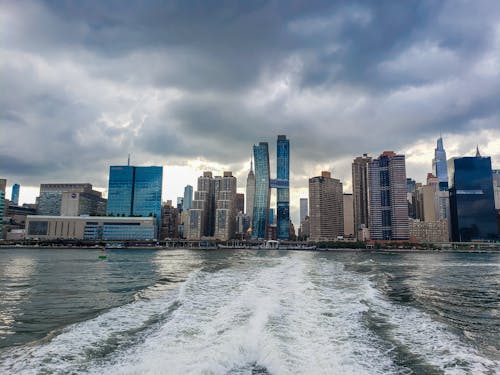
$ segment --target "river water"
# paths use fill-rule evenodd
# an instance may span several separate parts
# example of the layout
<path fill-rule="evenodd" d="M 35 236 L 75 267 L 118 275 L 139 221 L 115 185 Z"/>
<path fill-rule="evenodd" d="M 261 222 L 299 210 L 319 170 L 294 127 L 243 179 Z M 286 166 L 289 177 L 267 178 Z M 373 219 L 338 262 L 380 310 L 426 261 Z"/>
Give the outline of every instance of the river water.
<path fill-rule="evenodd" d="M 0 253 L 0 374 L 56 374 L 79 373 L 102 374 L 481 374 L 500 374 L 500 254 L 425 253 L 386 253 L 345 251 L 323 252 L 227 250 L 209 251 L 179 250 L 111 250 L 107 260 L 98 260 L 98 250 L 2 249 Z"/>

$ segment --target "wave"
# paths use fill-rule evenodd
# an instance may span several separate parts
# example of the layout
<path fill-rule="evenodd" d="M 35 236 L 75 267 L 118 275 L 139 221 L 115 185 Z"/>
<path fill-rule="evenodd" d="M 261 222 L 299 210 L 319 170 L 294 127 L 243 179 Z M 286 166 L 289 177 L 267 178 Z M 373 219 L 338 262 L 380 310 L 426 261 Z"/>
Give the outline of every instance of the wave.
<path fill-rule="evenodd" d="M 201 269 L 191 273 L 187 279 L 173 290 L 151 289 L 132 303 L 111 310 L 94 319 L 67 327 L 49 341 L 6 351 L 0 355 L 0 373 L 55 373 L 82 372 L 94 374 L 333 374 L 448 373 L 495 373 L 500 363 L 485 357 L 466 343 L 445 324 L 434 320 L 430 315 L 413 307 L 390 302 L 367 275 L 346 270 L 341 262 L 313 257 L 309 254 L 293 253 L 280 257 L 249 257 L 227 268 L 215 270 Z"/>

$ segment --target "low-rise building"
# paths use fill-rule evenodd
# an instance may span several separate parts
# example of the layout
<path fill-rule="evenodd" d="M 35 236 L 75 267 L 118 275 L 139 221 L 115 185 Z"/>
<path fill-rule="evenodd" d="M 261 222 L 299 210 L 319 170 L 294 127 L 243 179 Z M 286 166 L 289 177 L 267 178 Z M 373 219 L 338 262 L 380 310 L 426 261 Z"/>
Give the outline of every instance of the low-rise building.
<path fill-rule="evenodd" d="M 410 238 L 415 238 L 418 242 L 429 243 L 441 243 L 449 241 L 449 234 L 448 221 L 442 219 L 434 221 L 421 221 L 418 219 L 413 219 L 409 218 L 409 230 Z"/>
<path fill-rule="evenodd" d="M 155 219 L 152 217 L 116 217 L 94 216 L 36 216 L 28 215 L 26 222 L 26 238 L 43 240 L 60 239 L 110 240 L 152 240 L 155 236 Z"/>

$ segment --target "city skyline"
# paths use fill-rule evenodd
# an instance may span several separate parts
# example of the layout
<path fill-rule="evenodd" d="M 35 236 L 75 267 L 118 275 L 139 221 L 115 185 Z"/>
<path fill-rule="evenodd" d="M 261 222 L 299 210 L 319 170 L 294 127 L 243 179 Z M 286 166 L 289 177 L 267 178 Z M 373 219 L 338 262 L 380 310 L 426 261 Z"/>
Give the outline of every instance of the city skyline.
<path fill-rule="evenodd" d="M 418 181 L 425 181 L 437 137 L 441 132 L 449 156 L 472 156 L 478 143 L 483 154 L 491 156 L 493 168 L 500 167 L 499 91 L 500 5 L 494 1 L 471 4 L 450 2 L 408 4 L 307 3 L 291 7 L 285 3 L 235 3 L 230 7 L 211 7 L 205 4 L 176 6 L 122 4 L 117 10 L 109 2 L 87 2 L 83 3 L 5 2 L 0 5 L 1 27 L 5 38 L 0 59 L 2 69 L 0 98 L 2 127 L 0 176 L 21 185 L 20 203 L 33 203 L 41 182 L 90 182 L 100 191 L 106 190 L 108 165 L 124 165 L 129 152 L 135 165 L 164 165 L 163 197 L 173 201 L 204 171 L 232 171 L 240 183 L 238 192 L 243 193 L 251 145 L 284 133 L 294 142 L 290 168 L 290 205 L 292 221 L 298 226 L 299 198 L 307 196 L 307 179 L 327 169 L 343 182 L 345 192 L 351 192 L 351 159 L 364 153 L 374 156 L 384 149 L 406 155 L 407 175 Z M 269 153 L 275 155 L 274 143 L 269 144 Z M 271 157 L 270 170 L 277 170 Z M 393 135 L 389 143 L 384 134 Z"/>
<path fill-rule="evenodd" d="M 308 197 L 308 188 L 307 186 L 304 193 L 297 194 L 297 190 L 303 190 L 290 185 L 290 219 L 298 228 L 300 225 L 300 200 Z M 170 200 L 174 201 L 179 198 L 183 197 L 185 192 L 185 188 L 196 181 L 207 169 L 201 168 L 199 174 L 191 181 L 186 185 L 177 193 L 171 193 L 171 195 L 165 196 L 165 174 L 166 176 L 165 167 L 163 167 L 163 171 L 162 202 L 165 203 Z M 38 187 L 28 188 L 29 192 L 28 193 L 20 194 L 19 202 L 20 206 L 24 203 L 34 203 L 40 191 L 40 184 Z M 237 189 L 238 193 L 246 193 L 246 177 L 239 181 Z M 345 187 L 347 179 L 347 186 L 352 189 L 352 168 L 351 171 L 351 176 L 345 180 L 339 179 Z M 103 193 L 104 198 L 108 198 L 108 189 L 94 186 L 94 189 Z M 5 197 L 10 196 L 13 186 L 18 184 L 12 184 L 8 183 L 5 192 Z M 270 197 L 271 202 L 270 207 L 276 206 L 276 194 L 271 194 Z M 429 166 L 428 170 L 433 170 L 434 166 L 434 160 L 430 155 L 428 159 L 429 163 Z M 462 156 L 450 155 L 448 161 L 452 158 L 473 156 L 472 154 L 460 155 Z M 225 171 L 215 171 L 211 170 L 209 171 L 215 175 L 223 175 Z M 276 167 L 276 162 L 273 158 L 269 158 L 269 165 Z M 438 144 L 442 146 L 443 138 L 441 134 L 437 139 Z M 479 146 L 477 144 L 474 148 L 474 155 L 477 151 Z M 18 189 L 20 193 L 26 189 L 26 187 L 22 185 L 22 189 Z M 351 194 L 352 190 L 344 190 L 344 193 Z M 416 179 L 417 182 L 425 182 L 425 179 L 420 180 Z M 272 141 L 268 146 L 268 149 L 271 150 Z M 59 181 L 58 183 L 69 183 L 66 181 Z M 359 158 L 359 156 L 354 155 L 353 159 Z M 315 172 L 311 171 L 311 176 L 313 176 Z M 407 168 L 408 170 L 408 161 L 406 163 Z M 250 169 L 246 169 L 248 174 Z M 413 178 L 414 177 L 408 174 L 408 176 Z M 182 179 L 182 181 L 187 181 L 189 180 Z M 146 166 L 137 166 L 140 167 L 148 167 Z M 175 185 L 179 185 L 178 181 Z M 371 158 L 371 155 L 366 156 Z M 401 154 L 406 156 L 403 152 Z M 24 196 L 25 201 L 22 200 Z M 294 201 L 295 197 L 297 201 Z"/>

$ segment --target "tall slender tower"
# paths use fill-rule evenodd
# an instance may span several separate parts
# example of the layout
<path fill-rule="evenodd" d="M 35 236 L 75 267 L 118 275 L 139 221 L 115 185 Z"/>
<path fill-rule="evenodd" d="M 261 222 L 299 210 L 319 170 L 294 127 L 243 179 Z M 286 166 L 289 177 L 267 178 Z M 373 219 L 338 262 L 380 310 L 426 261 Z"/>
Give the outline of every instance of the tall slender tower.
<path fill-rule="evenodd" d="M 11 199 L 12 202 L 16 207 L 19 203 L 19 197 L 20 189 L 20 185 L 16 183 L 12 186 Z"/>
<path fill-rule="evenodd" d="M 405 155 L 397 155 L 392 151 L 384 151 L 378 158 L 370 162 L 368 168 L 368 178 L 370 209 L 370 238 L 377 240 L 406 240 L 409 238 L 408 215 L 407 192 L 405 162 Z"/>
<path fill-rule="evenodd" d="M 5 193 L 7 181 L 6 179 L 0 179 L 0 239 L 2 239 L 3 233 L 3 219 L 5 207 Z"/>
<path fill-rule="evenodd" d="M 355 234 L 358 240 L 362 239 L 361 230 L 362 226 L 367 227 L 369 226 L 369 210 L 368 187 L 368 165 L 373 159 L 366 154 L 362 154 L 364 156 L 355 158 L 352 164 L 353 207 L 354 213 L 354 228 Z"/>
<path fill-rule="evenodd" d="M 432 165 L 433 175 L 438 178 L 439 186 L 439 190 L 448 190 L 448 176 L 447 165 L 446 152 L 443 146 L 443 142 L 442 137 L 439 137 L 437 141 L 437 146 L 435 150 L 434 160 L 433 158 Z"/>
<path fill-rule="evenodd" d="M 184 189 L 184 194 L 183 198 L 182 209 L 186 211 L 190 209 L 192 204 L 193 194 L 193 188 L 191 185 L 187 185 Z"/>
<path fill-rule="evenodd" d="M 250 224 L 252 221 L 254 205 L 255 191 L 256 187 L 255 182 L 255 175 L 253 169 L 253 157 L 251 160 L 251 167 L 247 177 L 246 186 L 246 212 L 250 219 Z"/>
<path fill-rule="evenodd" d="M 437 206 L 439 216 L 438 219 L 448 219 L 449 215 L 449 203 L 448 180 L 448 172 L 447 165 L 446 152 L 443 146 L 443 142 L 442 137 L 439 137 L 437 141 L 437 146 L 435 149 L 435 154 L 432 163 L 433 175 L 437 177 L 438 181 L 438 190 L 436 193 Z"/>
<path fill-rule="evenodd" d="M 269 217 L 270 195 L 270 172 L 269 161 L 268 142 L 260 142 L 259 145 L 253 145 L 255 165 L 255 193 L 252 226 L 252 239 L 262 239 L 266 238 L 267 229 Z"/>
<path fill-rule="evenodd" d="M 285 240 L 289 239 L 290 233 L 289 201 L 289 165 L 290 145 L 288 140 L 285 135 L 278 135 L 277 142 L 277 179 L 279 182 L 283 181 L 284 187 L 277 187 L 277 238 Z"/>
<path fill-rule="evenodd" d="M 300 224 L 305 220 L 306 216 L 309 216 L 308 202 L 308 198 L 300 198 Z"/>

